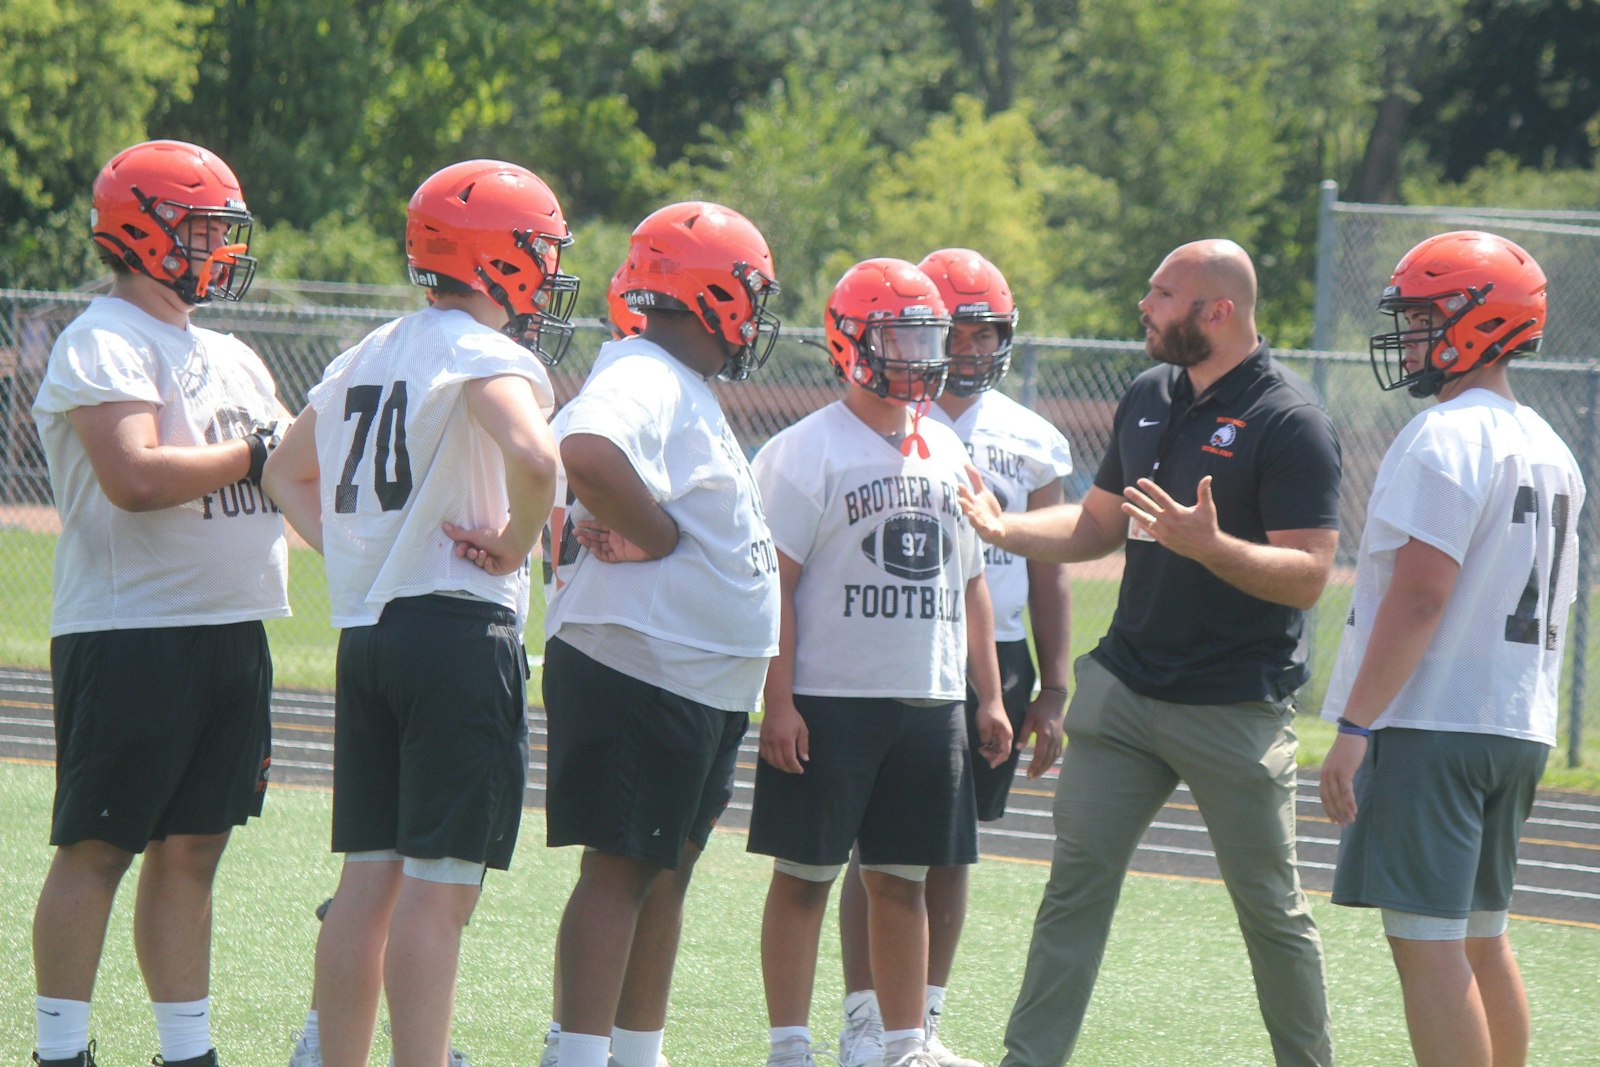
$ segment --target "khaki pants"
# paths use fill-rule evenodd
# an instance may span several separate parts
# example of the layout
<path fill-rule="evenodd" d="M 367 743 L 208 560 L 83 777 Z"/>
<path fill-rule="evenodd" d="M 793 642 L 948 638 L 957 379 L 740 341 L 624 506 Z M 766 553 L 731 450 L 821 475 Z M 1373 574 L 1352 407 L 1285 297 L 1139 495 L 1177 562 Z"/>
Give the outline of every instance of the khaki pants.
<path fill-rule="evenodd" d="M 1138 841 L 1181 779 L 1188 785 L 1209 830 L 1251 959 L 1259 1005 L 1278 1065 L 1327 1065 L 1332 1063 L 1322 946 L 1295 868 L 1295 738 L 1290 702 L 1231 705 L 1178 705 L 1137 695 L 1088 655 L 1077 662 L 1078 684 L 1066 718 L 1067 745 L 1053 812 L 1056 839 L 1051 874 L 1036 917 L 1024 978 L 1006 1033 L 1004 1067 L 1060 1067 L 1072 1053 L 1094 985 L 1122 883 Z"/>

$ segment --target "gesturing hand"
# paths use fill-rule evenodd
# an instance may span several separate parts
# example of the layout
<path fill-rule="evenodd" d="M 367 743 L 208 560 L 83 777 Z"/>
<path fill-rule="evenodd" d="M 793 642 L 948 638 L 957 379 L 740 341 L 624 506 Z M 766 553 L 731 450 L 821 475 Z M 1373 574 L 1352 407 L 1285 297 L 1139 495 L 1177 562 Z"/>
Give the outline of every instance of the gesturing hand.
<path fill-rule="evenodd" d="M 985 542 L 998 543 L 1005 533 L 1003 510 L 997 497 L 986 486 L 979 471 L 972 464 L 966 464 L 966 470 L 970 485 L 958 485 L 959 504 L 978 535 Z"/>
<path fill-rule="evenodd" d="M 1212 476 L 1207 475 L 1198 482 L 1196 504 L 1192 508 L 1179 504 L 1160 486 L 1148 478 L 1140 478 L 1134 486 L 1125 487 L 1121 510 L 1144 528 L 1153 540 L 1178 554 L 1201 562 L 1218 540 L 1219 534 L 1216 508 L 1212 492 Z"/>

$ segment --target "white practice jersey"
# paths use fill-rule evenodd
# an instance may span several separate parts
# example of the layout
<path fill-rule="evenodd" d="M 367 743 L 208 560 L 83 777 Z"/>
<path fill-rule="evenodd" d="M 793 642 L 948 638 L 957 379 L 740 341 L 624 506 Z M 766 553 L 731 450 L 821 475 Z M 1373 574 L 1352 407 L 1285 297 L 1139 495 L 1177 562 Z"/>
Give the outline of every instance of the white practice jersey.
<path fill-rule="evenodd" d="M 841 400 L 819 410 L 774 436 L 758 454 L 754 464 L 777 548 L 804 568 L 794 597 L 797 625 L 793 691 L 799 694 L 959 701 L 966 696 L 966 582 L 984 570 L 980 541 L 959 508 L 958 489 L 965 477 L 966 449 L 950 428 L 924 418 L 919 428 L 931 451 L 928 459 L 911 456 L 861 421 Z"/>
<path fill-rule="evenodd" d="M 928 410 L 931 416 L 952 427 L 965 444 L 969 458 L 1006 512 L 1026 512 L 1030 493 L 1068 476 L 1073 470 L 1068 442 L 1057 428 L 1041 416 L 999 392 L 986 390 L 955 420 L 936 403 Z M 993 605 L 996 642 L 1023 641 L 1027 635 L 1023 619 L 1029 592 L 1027 559 L 991 545 L 984 545 L 985 574 Z"/>
<path fill-rule="evenodd" d="M 528 566 L 498 577 L 455 555 L 453 544 L 441 528 L 446 521 L 465 528 L 499 528 L 510 514 L 501 449 L 467 410 L 465 385 L 474 380 L 513 374 L 531 381 L 540 407 L 548 417 L 554 398 L 545 370 L 528 350 L 462 311 L 428 308 L 386 323 L 336 359 L 307 397 L 316 414 L 324 549 L 334 627 L 373 625 L 390 600 L 441 592 L 465 594 L 511 609 L 526 618 L 530 579 Z"/>
<path fill-rule="evenodd" d="M 124 401 L 155 404 L 159 443 L 193 447 L 240 437 L 280 413 L 272 378 L 257 355 L 236 338 L 197 327 L 176 328 L 116 297 L 95 299 L 57 338 L 33 408 L 63 528 L 55 553 L 52 635 L 101 630 L 233 623 L 288 615 L 286 548 L 282 516 L 258 487 L 243 479 L 176 507 L 134 513 L 114 506 L 102 490 L 81 441 L 66 415 L 74 409 Z"/>
<path fill-rule="evenodd" d="M 1578 466 L 1568 447 L 1537 413 L 1489 391 L 1475 388 L 1419 414 L 1401 431 L 1379 467 L 1362 539 L 1352 604 L 1322 713 L 1330 721 L 1343 714 L 1351 687 L 1367 648 L 1376 611 L 1392 577 L 1396 551 L 1414 537 L 1460 562 L 1459 576 L 1420 666 L 1373 726 L 1484 733 L 1555 743 L 1558 712 L 1557 694 L 1568 611 L 1576 595 L 1577 523 L 1586 492 Z"/>
<path fill-rule="evenodd" d="M 653 497 L 679 527 L 679 541 L 672 552 L 657 561 L 615 564 L 603 562 L 570 541 L 561 545 L 546 622 L 547 631 L 605 665 L 698 702 L 731 711 L 749 711 L 757 705 L 769 658 L 777 652 L 779 606 L 776 558 L 751 469 L 708 382 L 651 340 L 636 337 L 606 344 L 579 394 L 561 410 L 554 425 L 559 435 L 593 434 L 618 446 Z M 573 522 L 592 517 L 579 498 L 569 512 Z"/>

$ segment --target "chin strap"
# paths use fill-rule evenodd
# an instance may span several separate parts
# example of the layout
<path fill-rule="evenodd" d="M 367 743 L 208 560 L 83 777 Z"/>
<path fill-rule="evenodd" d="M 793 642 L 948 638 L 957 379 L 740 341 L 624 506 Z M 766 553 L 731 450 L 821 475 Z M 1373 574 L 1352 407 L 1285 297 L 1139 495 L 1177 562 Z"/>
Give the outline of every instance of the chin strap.
<path fill-rule="evenodd" d="M 930 458 L 930 451 L 919 431 L 920 422 L 932 401 L 925 397 L 912 408 L 912 430 L 901 443 L 900 448 L 904 456 L 910 457 L 915 448 L 918 458 L 925 459 Z"/>

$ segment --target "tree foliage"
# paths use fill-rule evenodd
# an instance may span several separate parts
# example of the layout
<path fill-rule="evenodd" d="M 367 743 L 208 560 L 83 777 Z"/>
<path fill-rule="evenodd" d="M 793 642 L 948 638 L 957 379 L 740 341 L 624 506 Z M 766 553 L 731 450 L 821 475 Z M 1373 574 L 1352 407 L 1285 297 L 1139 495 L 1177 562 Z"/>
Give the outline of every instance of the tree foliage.
<path fill-rule="evenodd" d="M 400 275 L 404 203 L 434 168 L 475 155 L 529 165 L 555 188 L 579 239 L 567 261 L 586 278 L 580 311 L 600 316 L 606 284 L 638 219 L 666 201 L 702 196 L 745 211 L 769 236 L 785 291 L 780 306 L 792 322 L 814 322 L 827 291 L 849 262 L 880 253 L 914 259 L 936 245 L 974 245 L 1011 275 L 1029 331 L 1127 337 L 1149 273 L 1169 248 L 1200 236 L 1229 235 L 1253 252 L 1262 279 L 1263 325 L 1280 344 L 1309 340 L 1318 181 L 1334 177 L 1352 199 L 1456 199 L 1524 206 L 1597 207 L 1595 156 L 1600 143 L 1600 4 L 1569 0 L 947 0 L 889 8 L 849 0 L 164 0 L 32 0 L 0 5 L 0 284 L 75 286 L 92 269 L 81 222 L 94 172 L 117 149 L 149 136 L 178 136 L 210 146 L 235 166 L 256 216 L 264 276 L 391 282 Z"/>

